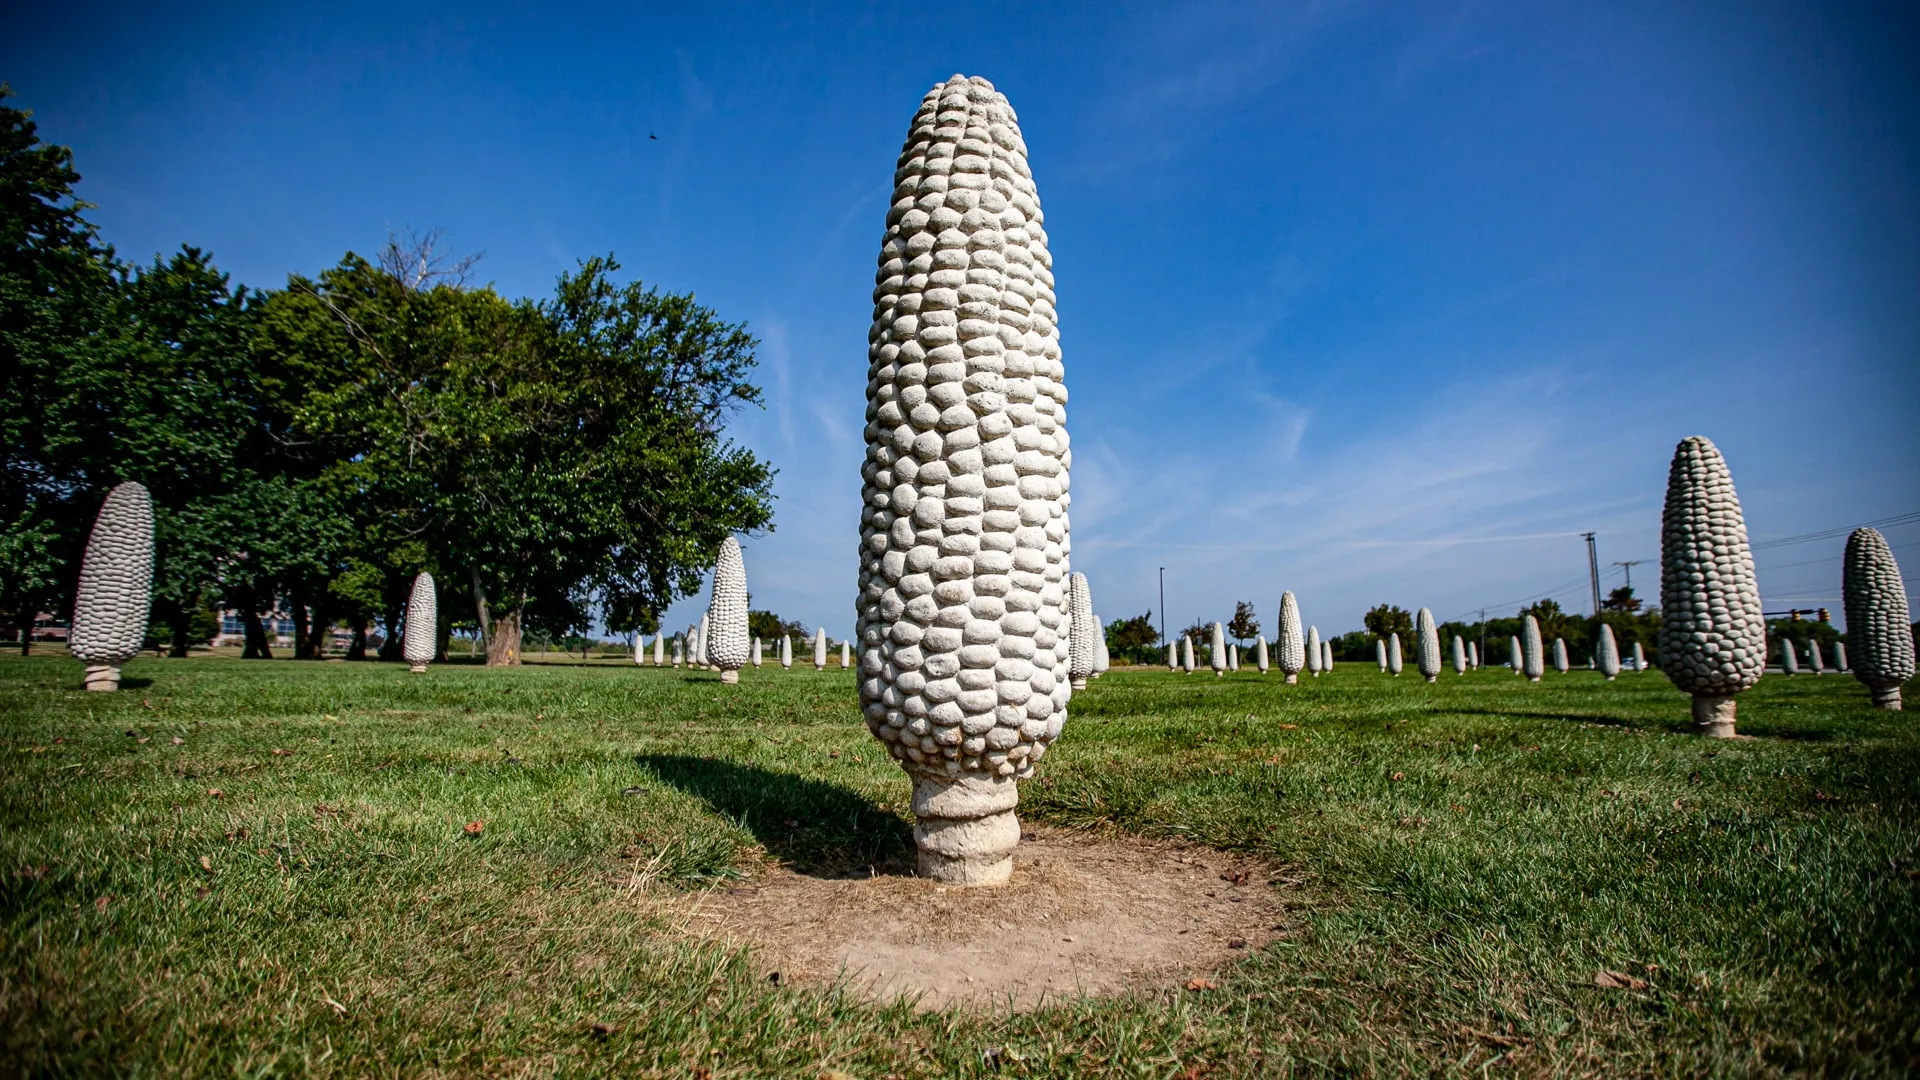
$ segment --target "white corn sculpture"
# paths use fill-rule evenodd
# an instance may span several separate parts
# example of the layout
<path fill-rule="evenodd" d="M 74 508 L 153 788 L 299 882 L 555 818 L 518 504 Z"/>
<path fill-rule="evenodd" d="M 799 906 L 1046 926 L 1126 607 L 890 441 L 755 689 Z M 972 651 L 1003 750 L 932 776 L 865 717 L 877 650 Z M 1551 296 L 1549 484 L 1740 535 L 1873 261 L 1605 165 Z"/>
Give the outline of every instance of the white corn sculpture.
<path fill-rule="evenodd" d="M 1468 665 L 1470 670 L 1478 670 L 1480 666 L 1480 657 L 1476 642 L 1467 642 L 1468 656 Z"/>
<path fill-rule="evenodd" d="M 664 628 L 656 632 L 653 644 L 653 665 L 657 667 L 663 666 L 665 659 L 665 641 Z"/>
<path fill-rule="evenodd" d="M 1270 657 L 1268 645 L 1263 635 L 1256 635 L 1255 655 L 1257 670 L 1263 675 L 1268 673 L 1270 666 Z"/>
<path fill-rule="evenodd" d="M 675 641 L 672 647 L 671 658 L 672 666 L 677 669 L 681 667 L 683 663 L 683 641 Z"/>
<path fill-rule="evenodd" d="M 1110 659 L 1109 652 L 1104 631 L 1104 623 L 1097 615 L 1094 620 L 1096 633 L 1095 642 L 1096 652 L 1095 665 L 1092 677 L 1098 679 L 1108 671 Z"/>
<path fill-rule="evenodd" d="M 1456 675 L 1464 675 L 1468 667 L 1468 659 L 1466 645 L 1462 637 L 1457 634 L 1453 636 L 1450 649 L 1451 653 L 1451 662 Z"/>
<path fill-rule="evenodd" d="M 736 538 L 729 536 L 723 540 L 717 559 L 712 582 L 710 606 L 712 618 L 707 627 L 708 638 L 707 647 L 709 662 L 720 669 L 722 684 L 738 684 L 740 670 L 752 658 L 748 628 L 748 591 L 742 551 Z"/>
<path fill-rule="evenodd" d="M 762 666 L 764 657 L 764 646 L 762 640 L 756 635 L 752 640 L 751 651 L 751 662 L 753 667 L 758 668 Z"/>
<path fill-rule="evenodd" d="M 1298 674 L 1305 666 L 1305 647 L 1297 601 L 1293 593 L 1284 590 L 1281 599 L 1276 641 L 1278 666 L 1283 673 L 1287 684 L 1297 684 Z"/>
<path fill-rule="evenodd" d="M 1440 645 L 1436 623 L 1429 609 L 1422 607 L 1416 612 L 1416 666 L 1423 678 L 1430 683 L 1436 681 L 1442 668 Z"/>
<path fill-rule="evenodd" d="M 815 636 L 813 652 L 813 661 L 817 671 L 824 671 L 828 661 L 828 643 L 824 627 L 817 627 Z"/>
<path fill-rule="evenodd" d="M 1386 650 L 1387 670 L 1395 678 L 1403 672 L 1403 655 L 1401 642 L 1396 630 L 1388 636 Z"/>
<path fill-rule="evenodd" d="M 1517 675 L 1523 674 L 1524 664 L 1523 658 L 1524 654 L 1520 638 L 1512 635 L 1510 642 L 1508 661 L 1511 670 Z"/>
<path fill-rule="evenodd" d="M 1307 668 L 1314 677 L 1318 677 L 1324 668 L 1324 658 L 1320 636 L 1316 624 L 1308 627 L 1305 649 Z"/>
<path fill-rule="evenodd" d="M 1824 675 L 1826 670 L 1821 646 L 1818 638 L 1810 638 L 1808 645 L 1808 655 L 1809 665 L 1815 675 Z"/>
<path fill-rule="evenodd" d="M 1570 668 L 1569 653 L 1563 638 L 1557 636 L 1554 641 L 1552 653 L 1554 668 L 1558 674 L 1567 674 Z"/>
<path fill-rule="evenodd" d="M 1759 681 L 1766 664 L 1765 628 L 1748 539 L 1740 506 L 1724 459 L 1710 440 L 1695 435 L 1681 441 L 1672 460 L 1663 515 L 1662 556 L 1662 619 L 1657 650 L 1659 665 L 1678 689 L 1692 695 L 1692 716 L 1705 735 L 1720 737 L 1735 736 L 1735 695 Z"/>
<path fill-rule="evenodd" d="M 840 668 L 845 671 L 852 666 L 851 662 L 850 641 L 842 640 L 840 650 Z"/>
<path fill-rule="evenodd" d="M 632 659 L 636 666 L 643 666 L 645 661 L 645 634 L 637 629 L 633 640 Z"/>
<path fill-rule="evenodd" d="M 1331 641 L 1323 641 L 1322 645 L 1323 653 L 1323 658 L 1322 671 L 1329 674 L 1334 669 L 1334 658 L 1333 649 Z"/>
<path fill-rule="evenodd" d="M 1541 632 L 1536 617 L 1527 614 L 1523 621 L 1521 640 L 1521 653 L 1524 674 L 1531 681 L 1538 682 L 1543 675 L 1545 668 Z"/>
<path fill-rule="evenodd" d="M 1223 625 L 1217 621 L 1212 624 L 1209 651 L 1209 664 L 1217 678 L 1225 673 L 1226 663 L 1226 646 Z"/>
<path fill-rule="evenodd" d="M 1169 641 L 1167 645 L 1167 662 L 1170 671 L 1174 671 L 1179 669 L 1178 648 L 1174 642 Z"/>
<path fill-rule="evenodd" d="M 1885 539 L 1875 528 L 1860 528 L 1849 536 L 1844 556 L 1843 591 L 1851 653 L 1860 659 L 1851 669 L 1856 678 L 1870 689 L 1873 703 L 1881 709 L 1902 710 L 1901 684 L 1915 675 L 1915 655 L 1909 611 L 1901 572 Z M 1848 661 L 1848 650 L 1837 647 L 1836 663 L 1844 668 Z"/>
<path fill-rule="evenodd" d="M 1095 672 L 1096 636 L 1089 585 L 1084 573 L 1070 573 L 1068 582 L 1069 638 L 1069 661 L 1068 672 L 1072 689 L 1086 689 L 1087 679 Z"/>
<path fill-rule="evenodd" d="M 1230 672 L 1237 672 L 1238 668 L 1238 659 L 1237 644 L 1230 644 L 1227 647 L 1227 670 Z"/>
<path fill-rule="evenodd" d="M 1387 647 L 1384 639 L 1376 639 L 1376 656 L 1379 669 L 1384 674 L 1388 669 Z"/>
<path fill-rule="evenodd" d="M 1791 639 L 1781 639 L 1781 660 L 1783 673 L 1788 676 L 1798 675 L 1799 667 L 1795 645 Z"/>
<path fill-rule="evenodd" d="M 84 688 L 90 691 L 117 691 L 121 666 L 137 655 L 144 641 L 150 608 L 153 567 L 153 513 L 150 495 L 143 485 L 127 480 L 110 489 L 98 513 L 84 552 L 68 643 L 71 654 L 85 663 Z"/>
<path fill-rule="evenodd" d="M 783 635 L 781 640 L 778 659 L 783 669 L 791 670 L 793 661 L 792 634 Z"/>
<path fill-rule="evenodd" d="M 694 661 L 697 667 L 712 667 L 712 660 L 709 654 L 710 617 L 711 607 L 708 612 L 703 612 L 695 632 Z"/>
<path fill-rule="evenodd" d="M 1600 627 L 1597 651 L 1597 666 L 1608 681 L 1614 681 L 1621 669 L 1620 657 L 1616 639 L 1611 626 L 1603 622 Z"/>
<path fill-rule="evenodd" d="M 1191 635 L 1184 635 L 1182 641 L 1182 672 L 1190 674 L 1196 669 L 1194 650 Z"/>
<path fill-rule="evenodd" d="M 984 79 L 955 76 L 924 96 L 898 161 L 873 298 L 858 624 L 861 702 L 870 728 L 912 777 L 920 874 L 940 881 L 974 886 L 1007 880 L 1018 841 L 1017 786 L 1063 729 L 1069 698 L 1069 467 L 1064 385 L 1046 233 L 1016 116 L 1005 98 Z"/>
<path fill-rule="evenodd" d="M 433 578 L 429 573 L 421 572 L 414 580 L 404 617 L 402 656 L 409 664 L 411 673 L 425 673 L 428 663 L 435 657 L 437 632 L 436 596 Z"/>
<path fill-rule="evenodd" d="M 1852 673 L 1849 665 L 1845 642 L 1837 640 L 1834 644 L 1835 667 L 1837 671 L 1844 673 Z"/>
<path fill-rule="evenodd" d="M 1639 641 L 1635 641 L 1632 650 L 1635 671 L 1643 672 L 1649 669 L 1642 645 Z"/>

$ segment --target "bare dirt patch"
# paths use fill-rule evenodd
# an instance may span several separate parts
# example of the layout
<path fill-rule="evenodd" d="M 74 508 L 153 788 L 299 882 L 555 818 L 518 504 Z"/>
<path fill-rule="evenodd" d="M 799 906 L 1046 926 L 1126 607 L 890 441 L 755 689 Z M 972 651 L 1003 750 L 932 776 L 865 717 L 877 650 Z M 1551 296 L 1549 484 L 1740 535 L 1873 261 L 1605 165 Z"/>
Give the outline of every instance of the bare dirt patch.
<path fill-rule="evenodd" d="M 750 945 L 762 966 L 785 981 L 823 986 L 844 973 L 850 983 L 877 998 L 915 997 L 922 1009 L 971 1003 L 1032 1008 L 1045 999 L 1187 985 L 1294 930 L 1285 894 L 1302 883 L 1282 867 L 1193 845 L 1135 839 L 1109 839 L 1042 829 L 1022 841 L 1012 881 L 1002 886 L 967 889 L 901 875 L 830 880 L 772 866 L 744 884 L 686 896 L 673 902 L 688 932 L 736 946 Z"/>

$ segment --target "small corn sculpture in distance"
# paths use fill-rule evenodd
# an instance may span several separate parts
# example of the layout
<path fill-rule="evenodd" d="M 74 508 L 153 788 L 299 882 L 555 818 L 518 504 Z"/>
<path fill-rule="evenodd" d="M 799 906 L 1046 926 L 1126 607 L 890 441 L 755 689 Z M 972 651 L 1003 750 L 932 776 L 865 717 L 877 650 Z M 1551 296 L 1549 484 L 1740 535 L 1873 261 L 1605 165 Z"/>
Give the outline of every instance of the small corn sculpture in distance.
<path fill-rule="evenodd" d="M 1642 645 L 1639 641 L 1634 641 L 1632 651 L 1635 672 L 1644 672 L 1649 668 Z"/>
<path fill-rule="evenodd" d="M 1380 672 L 1385 673 L 1388 669 L 1388 661 L 1387 646 L 1384 638 L 1376 640 L 1376 658 Z"/>
<path fill-rule="evenodd" d="M 404 617 L 402 656 L 409 664 L 411 673 L 418 674 L 426 672 L 428 663 L 435 658 L 437 633 L 436 594 L 434 580 L 428 572 L 421 572 L 414 580 Z"/>
<path fill-rule="evenodd" d="M 1276 641 L 1278 666 L 1284 674 L 1286 683 L 1292 685 L 1298 683 L 1298 674 L 1305 666 L 1305 646 L 1297 600 L 1292 591 L 1282 591 Z"/>
<path fill-rule="evenodd" d="M 912 778 L 920 874 L 950 884 L 985 885 L 1007 880 L 1019 837 L 1016 781 L 1028 775 L 1063 729 L 1069 700 L 1070 445 L 1048 239 L 1017 119 L 1007 100 L 984 79 L 955 76 L 924 95 L 898 160 L 873 297 L 859 584 L 860 699 L 870 728 Z"/>
<path fill-rule="evenodd" d="M 1563 637 L 1555 637 L 1552 651 L 1553 663 L 1556 672 L 1563 675 L 1568 673 L 1570 669 L 1569 653 Z"/>
<path fill-rule="evenodd" d="M 1263 635 L 1256 635 L 1255 656 L 1257 669 L 1262 676 L 1268 673 L 1270 666 L 1270 655 L 1267 641 Z"/>
<path fill-rule="evenodd" d="M 1808 643 L 1808 654 L 1809 666 L 1815 675 L 1824 675 L 1826 670 L 1820 642 L 1817 638 L 1811 638 Z"/>
<path fill-rule="evenodd" d="M 1470 670 L 1478 670 L 1480 666 L 1480 657 L 1478 647 L 1476 642 L 1467 642 L 1468 656 L 1468 665 Z"/>
<path fill-rule="evenodd" d="M 1599 630 L 1599 637 L 1597 649 L 1597 666 L 1607 681 L 1614 681 L 1621 670 L 1620 656 L 1615 636 L 1610 625 L 1602 623 Z"/>
<path fill-rule="evenodd" d="M 782 637 L 779 654 L 779 661 L 782 668 L 787 670 L 791 669 L 793 661 L 792 634 L 787 634 Z"/>
<path fill-rule="evenodd" d="M 1334 658 L 1333 647 L 1331 641 L 1322 641 L 1323 656 L 1322 671 L 1330 674 L 1334 667 Z"/>
<path fill-rule="evenodd" d="M 1209 664 L 1217 677 L 1224 675 L 1226 668 L 1226 646 L 1223 625 L 1216 620 L 1212 625 L 1210 636 L 1209 655 Z"/>
<path fill-rule="evenodd" d="M 664 666 L 665 656 L 665 636 L 663 628 L 656 632 L 653 644 L 653 665 L 657 667 Z"/>
<path fill-rule="evenodd" d="M 1679 442 L 1671 464 L 1662 525 L 1662 619 L 1657 650 L 1659 665 L 1676 687 L 1692 696 L 1692 713 L 1703 734 L 1714 737 L 1735 737 L 1735 695 L 1755 684 L 1764 672 L 1767 657 L 1764 621 L 1743 514 L 1724 459 L 1711 440 L 1693 435 Z"/>
<path fill-rule="evenodd" d="M 815 636 L 813 654 L 813 661 L 817 671 L 824 671 L 828 662 L 828 644 L 827 637 L 824 627 L 817 627 Z"/>
<path fill-rule="evenodd" d="M 1792 676 L 1798 674 L 1799 666 L 1796 648 L 1792 640 L 1783 638 L 1781 642 L 1781 659 L 1783 674 L 1787 676 Z"/>
<path fill-rule="evenodd" d="M 1227 668 L 1228 672 L 1237 672 L 1239 665 L 1237 644 L 1229 643 L 1227 647 Z"/>
<path fill-rule="evenodd" d="M 1416 665 L 1420 673 L 1428 683 L 1436 682 L 1442 668 L 1440 642 L 1435 621 L 1429 609 L 1421 607 L 1416 614 Z"/>
<path fill-rule="evenodd" d="M 1538 620 L 1533 615 L 1526 615 L 1523 620 L 1520 652 L 1525 676 L 1531 681 L 1538 682 L 1543 675 L 1545 668 L 1543 644 Z"/>
<path fill-rule="evenodd" d="M 1324 669 L 1324 656 L 1322 648 L 1322 642 L 1316 625 L 1310 625 L 1307 632 L 1305 649 L 1307 666 L 1311 675 L 1317 678 Z"/>
<path fill-rule="evenodd" d="M 1842 673 L 1851 673 L 1847 653 L 1845 641 L 1836 641 L 1833 645 L 1836 670 Z"/>
<path fill-rule="evenodd" d="M 677 669 L 682 666 L 684 659 L 684 640 L 677 640 L 672 644 L 671 655 L 671 666 Z"/>
<path fill-rule="evenodd" d="M 1182 641 L 1182 672 L 1190 674 L 1196 669 L 1195 653 L 1191 635 L 1184 635 Z"/>
<path fill-rule="evenodd" d="M 646 650 L 644 632 L 636 630 L 633 642 L 632 659 L 636 666 L 644 666 Z"/>
<path fill-rule="evenodd" d="M 1094 670 L 1092 674 L 1093 678 L 1097 679 L 1104 675 L 1109 669 L 1110 659 L 1109 649 L 1107 644 L 1103 621 L 1097 615 L 1094 620 L 1096 633 L 1095 642 L 1096 653 Z"/>
<path fill-rule="evenodd" d="M 1523 674 L 1524 663 L 1523 658 L 1524 654 L 1521 639 L 1517 636 L 1511 636 L 1510 640 L 1508 658 L 1508 665 L 1515 675 Z"/>
<path fill-rule="evenodd" d="M 694 635 L 694 665 L 702 667 L 712 667 L 712 662 L 709 653 L 710 616 L 711 610 L 702 613 Z"/>
<path fill-rule="evenodd" d="M 71 654 L 85 663 L 84 686 L 87 691 L 117 691 L 121 666 L 136 655 L 144 641 L 151 601 L 154 526 L 151 498 L 145 486 L 128 480 L 111 488 L 97 515 L 83 557 L 68 642 Z"/>
<path fill-rule="evenodd" d="M 757 636 L 753 636 L 750 647 L 751 665 L 756 668 L 762 667 L 764 656 L 764 650 L 763 641 Z"/>
<path fill-rule="evenodd" d="M 1844 555 L 1843 590 L 1850 649 L 1837 648 L 1836 662 L 1846 667 L 1849 651 L 1853 655 L 1852 674 L 1870 690 L 1875 707 L 1897 711 L 1902 709 L 1901 685 L 1915 675 L 1915 656 L 1909 610 L 1901 572 L 1885 539 L 1875 528 L 1860 528 L 1849 536 Z"/>
<path fill-rule="evenodd" d="M 1179 669 L 1178 648 L 1174 642 L 1170 641 L 1167 644 L 1167 664 L 1171 672 Z"/>
<path fill-rule="evenodd" d="M 1403 652 L 1401 642 L 1397 631 L 1388 634 L 1386 651 L 1387 669 L 1391 676 L 1398 677 L 1403 671 Z"/>
<path fill-rule="evenodd" d="M 1451 663 L 1456 675 L 1464 675 L 1468 668 L 1468 660 L 1466 644 L 1461 636 L 1457 634 L 1453 636 L 1450 648 L 1451 656 Z"/>
<path fill-rule="evenodd" d="M 708 660 L 720 669 L 722 684 L 738 684 L 740 671 L 752 658 L 748 626 L 748 590 L 742 550 L 736 538 L 728 536 L 723 541 L 717 557 L 711 588 L 710 608 L 712 619 L 708 626 Z"/>
<path fill-rule="evenodd" d="M 846 640 L 842 640 L 840 644 L 840 669 L 845 670 L 850 669 L 852 665 L 850 647 L 850 642 Z"/>
<path fill-rule="evenodd" d="M 1096 634 L 1089 583 L 1084 573 L 1070 573 L 1068 585 L 1069 633 L 1069 676 L 1072 689 L 1079 690 L 1086 688 L 1088 678 L 1094 674 L 1096 655 Z"/>

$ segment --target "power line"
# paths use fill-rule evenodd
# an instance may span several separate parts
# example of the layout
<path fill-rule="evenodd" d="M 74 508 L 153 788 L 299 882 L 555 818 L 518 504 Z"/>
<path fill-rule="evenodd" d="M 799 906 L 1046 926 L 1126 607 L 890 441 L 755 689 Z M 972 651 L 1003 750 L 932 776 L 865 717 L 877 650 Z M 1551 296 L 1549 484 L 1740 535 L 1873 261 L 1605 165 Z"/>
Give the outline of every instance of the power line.
<path fill-rule="evenodd" d="M 1750 545 L 1751 549 L 1757 551 L 1821 540 L 1849 534 L 1856 529 L 1870 527 L 1879 528 L 1892 527 L 1920 522 L 1920 510 L 1864 523 L 1854 526 L 1841 527 L 1762 541 Z"/>

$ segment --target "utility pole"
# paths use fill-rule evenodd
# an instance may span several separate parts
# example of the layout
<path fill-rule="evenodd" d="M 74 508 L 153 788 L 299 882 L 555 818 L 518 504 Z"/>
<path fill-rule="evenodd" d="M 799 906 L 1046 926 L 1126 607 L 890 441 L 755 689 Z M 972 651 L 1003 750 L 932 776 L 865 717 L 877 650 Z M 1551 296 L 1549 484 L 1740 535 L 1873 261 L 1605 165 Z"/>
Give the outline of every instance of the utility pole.
<path fill-rule="evenodd" d="M 1597 619 L 1600 614 L 1600 588 L 1597 564 L 1597 551 L 1594 532 L 1587 532 L 1582 534 L 1586 542 L 1589 563 L 1592 598 L 1592 616 Z"/>
<path fill-rule="evenodd" d="M 1486 646 L 1485 642 L 1486 628 L 1486 608 L 1479 611 L 1480 617 L 1479 626 L 1480 630 L 1478 648 L 1479 657 L 1482 665 L 1486 664 Z"/>
<path fill-rule="evenodd" d="M 1161 641 L 1163 645 L 1167 642 L 1165 618 L 1166 612 L 1164 588 L 1164 577 L 1165 567 L 1159 567 L 1159 592 L 1161 619 Z"/>
<path fill-rule="evenodd" d="M 1648 560 L 1634 560 L 1617 562 L 1610 565 L 1622 567 L 1625 573 L 1625 585 L 1630 592 L 1632 588 L 1631 579 L 1631 566 L 1644 564 Z"/>

